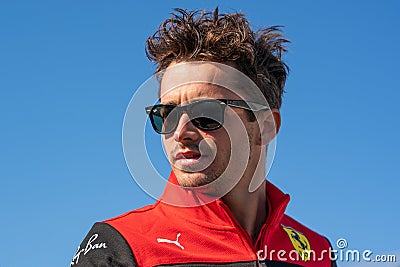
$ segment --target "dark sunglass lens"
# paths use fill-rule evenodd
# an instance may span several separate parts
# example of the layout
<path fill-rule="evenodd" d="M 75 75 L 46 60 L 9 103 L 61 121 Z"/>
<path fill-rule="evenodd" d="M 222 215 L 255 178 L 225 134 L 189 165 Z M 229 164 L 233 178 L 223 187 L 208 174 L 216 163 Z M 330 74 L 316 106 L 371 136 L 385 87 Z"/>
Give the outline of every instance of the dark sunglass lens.
<path fill-rule="evenodd" d="M 151 114 L 152 116 L 152 121 L 154 129 L 159 133 L 168 133 L 173 131 L 176 126 L 177 122 L 177 114 L 176 107 L 172 105 L 159 105 L 154 107 Z"/>
<path fill-rule="evenodd" d="M 220 102 L 212 100 L 206 101 L 200 101 L 191 105 L 190 112 L 191 119 L 194 124 L 199 128 L 203 130 L 211 130 L 218 129 L 223 124 L 224 114 L 224 106 Z"/>
<path fill-rule="evenodd" d="M 209 118 L 203 117 L 199 117 L 191 121 L 199 128 L 203 130 L 213 130 L 218 128 L 222 125 L 217 121 Z"/>

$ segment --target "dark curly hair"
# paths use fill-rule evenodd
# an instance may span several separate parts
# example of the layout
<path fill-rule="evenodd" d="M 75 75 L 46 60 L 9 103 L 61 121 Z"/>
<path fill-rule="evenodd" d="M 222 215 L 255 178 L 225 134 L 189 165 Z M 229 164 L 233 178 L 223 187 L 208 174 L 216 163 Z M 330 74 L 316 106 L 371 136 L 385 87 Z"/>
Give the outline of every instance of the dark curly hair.
<path fill-rule="evenodd" d="M 174 14 L 163 22 L 153 36 L 147 39 L 146 53 L 149 59 L 157 64 L 156 73 L 168 67 L 172 62 L 195 61 L 234 62 L 238 69 L 252 79 L 266 98 L 271 108 L 280 109 L 286 78 L 290 68 L 281 60 L 282 52 L 286 52 L 285 44 L 289 42 L 282 34 L 279 26 L 273 26 L 254 32 L 250 28 L 248 20 L 241 13 L 227 14 L 219 14 L 217 6 L 213 13 L 199 10 L 191 11 L 176 8 Z"/>

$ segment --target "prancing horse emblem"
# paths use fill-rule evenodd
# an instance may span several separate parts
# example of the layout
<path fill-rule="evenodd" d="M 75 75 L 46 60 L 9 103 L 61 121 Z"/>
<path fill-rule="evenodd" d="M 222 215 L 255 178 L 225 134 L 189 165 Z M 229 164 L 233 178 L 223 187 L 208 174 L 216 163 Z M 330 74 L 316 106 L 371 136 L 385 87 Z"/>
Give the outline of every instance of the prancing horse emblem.
<path fill-rule="evenodd" d="M 157 238 L 157 242 L 160 243 L 167 243 L 174 244 L 183 250 L 184 250 L 184 247 L 180 244 L 178 240 L 181 235 L 181 233 L 178 233 L 176 239 L 177 240 L 170 240 L 162 238 Z"/>
<path fill-rule="evenodd" d="M 300 232 L 296 230 L 291 227 L 282 225 L 283 229 L 285 230 L 289 237 L 292 243 L 292 244 L 298 253 L 301 259 L 305 262 L 309 261 L 310 259 L 311 247 L 309 242 L 306 236 Z"/>

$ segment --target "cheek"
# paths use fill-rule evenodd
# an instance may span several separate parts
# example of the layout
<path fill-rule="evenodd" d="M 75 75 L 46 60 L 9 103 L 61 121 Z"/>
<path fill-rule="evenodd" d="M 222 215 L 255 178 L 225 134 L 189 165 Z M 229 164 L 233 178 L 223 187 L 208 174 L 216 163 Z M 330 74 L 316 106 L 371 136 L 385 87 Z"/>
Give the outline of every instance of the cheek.
<path fill-rule="evenodd" d="M 172 136 L 169 137 L 168 135 L 163 135 L 162 138 L 162 144 L 166 154 L 167 154 L 168 157 L 170 153 L 174 148 L 174 142 Z"/>
<path fill-rule="evenodd" d="M 214 135 L 214 138 L 212 138 L 216 145 L 217 149 L 217 155 L 216 159 L 222 161 L 229 159 L 231 151 L 231 140 L 229 135 L 226 131 L 225 129 L 221 129 L 219 130 L 218 131 L 218 135 Z"/>
<path fill-rule="evenodd" d="M 227 119 L 225 116 L 225 122 L 224 124 L 222 142 L 225 144 L 229 144 L 229 148 L 232 144 L 232 146 L 237 147 L 245 145 L 247 145 L 248 142 L 246 124 L 237 116 L 229 116 Z"/>
<path fill-rule="evenodd" d="M 223 154 L 229 155 L 229 159 L 235 162 L 248 162 L 249 158 L 250 158 L 256 144 L 259 133 L 255 128 L 256 122 L 249 122 L 247 119 L 247 114 L 241 114 L 241 116 L 233 116 L 225 120 L 224 129 L 224 137 L 220 139 L 222 143 L 221 148 L 225 153 Z"/>

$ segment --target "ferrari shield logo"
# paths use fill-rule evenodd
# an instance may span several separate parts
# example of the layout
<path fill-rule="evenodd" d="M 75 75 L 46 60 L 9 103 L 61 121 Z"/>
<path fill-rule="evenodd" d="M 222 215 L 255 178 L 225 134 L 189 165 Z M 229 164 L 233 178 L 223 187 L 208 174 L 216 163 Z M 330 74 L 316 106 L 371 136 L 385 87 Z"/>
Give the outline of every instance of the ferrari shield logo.
<path fill-rule="evenodd" d="M 285 230 L 289 237 L 294 247 L 303 261 L 305 262 L 309 260 L 310 260 L 310 255 L 311 249 L 310 244 L 306 236 L 290 227 L 282 225 L 283 229 Z"/>

